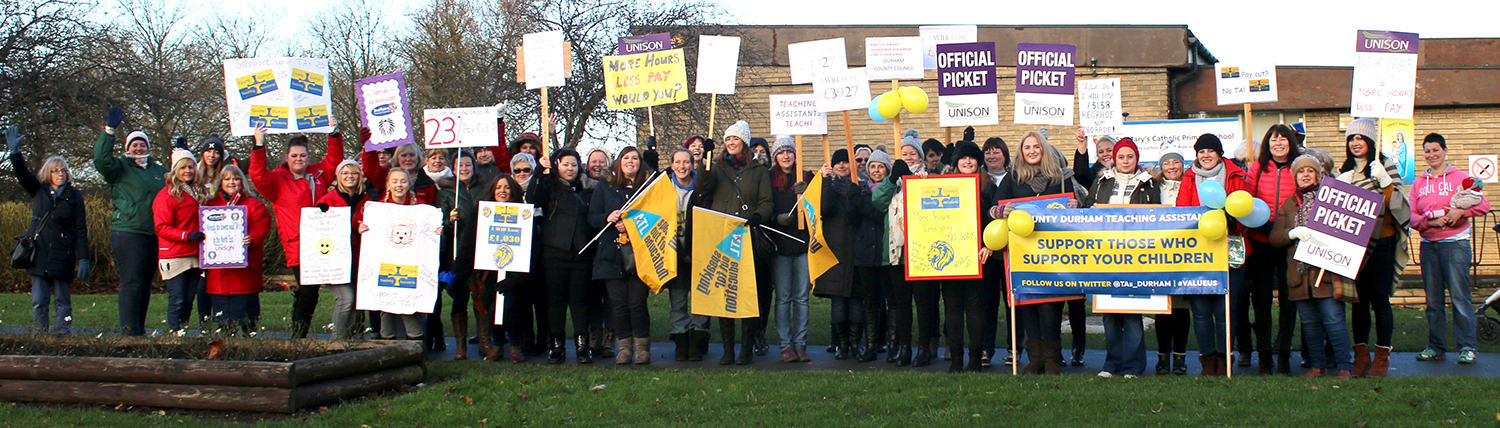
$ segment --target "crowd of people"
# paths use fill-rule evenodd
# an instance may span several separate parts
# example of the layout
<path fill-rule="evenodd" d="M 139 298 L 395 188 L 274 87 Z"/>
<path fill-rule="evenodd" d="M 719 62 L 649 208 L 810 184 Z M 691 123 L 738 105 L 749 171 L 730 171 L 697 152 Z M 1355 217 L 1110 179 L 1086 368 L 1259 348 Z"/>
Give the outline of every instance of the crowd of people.
<path fill-rule="evenodd" d="M 903 272 L 904 180 L 938 174 L 973 174 L 980 178 L 982 223 L 1008 218 L 1017 208 L 1005 200 L 1050 195 L 1070 195 L 1070 209 L 1105 204 L 1202 205 L 1197 188 L 1214 180 L 1228 192 L 1244 190 L 1271 207 L 1275 220 L 1254 228 L 1230 220 L 1229 234 L 1247 242 L 1244 263 L 1229 268 L 1230 310 L 1219 295 L 1184 296 L 1168 314 L 1155 316 L 1156 374 L 1187 374 L 1186 341 L 1195 330 L 1202 375 L 1224 375 L 1232 363 L 1268 374 L 1290 372 L 1293 330 L 1300 318 L 1302 359 L 1311 376 L 1386 376 L 1393 332 L 1391 297 L 1412 228 L 1419 234 L 1430 343 L 1417 360 L 1443 360 L 1447 352 L 1445 292 L 1452 296 L 1459 363 L 1474 362 L 1476 327 L 1469 286 L 1471 219 L 1491 209 L 1469 174 L 1448 164 L 1444 136 L 1429 133 L 1421 146 L 1428 167 L 1410 187 L 1402 183 L 1393 160 L 1378 151 L 1376 121 L 1358 118 L 1347 125 L 1344 161 L 1303 145 L 1304 134 L 1279 123 L 1232 154 L 1213 133 L 1199 136 L 1189 154 L 1168 150 L 1157 159 L 1144 159 L 1133 139 L 1104 137 L 1092 142 L 1079 129 L 1072 159 L 1051 143 L 1045 129 L 1023 132 L 1014 148 L 999 136 L 978 142 L 971 128 L 950 145 L 908 130 L 894 151 L 881 144 L 836 150 L 820 168 L 798 165 L 797 148 L 789 138 L 757 139 L 743 120 L 723 131 L 721 142 L 695 135 L 668 151 L 666 174 L 677 195 L 678 275 L 668 283 L 670 332 L 678 361 L 699 361 L 712 353 L 713 323 L 719 323 L 720 365 L 750 364 L 771 351 L 766 335 L 773 312 L 781 362 L 808 362 L 809 296 L 831 299 L 829 348 L 836 358 L 918 367 L 946 359 L 954 373 L 1022 362 L 995 356 L 1002 307 L 1007 308 L 1002 255 L 977 247 L 982 279 L 908 281 Z M 122 131 L 123 111 L 112 107 L 95 146 L 93 165 L 108 187 L 113 209 L 110 236 L 119 277 L 119 324 L 127 335 L 147 334 L 145 315 L 155 274 L 167 284 L 167 333 L 183 332 L 196 318 L 255 334 L 264 280 L 263 244 L 274 223 L 288 269 L 298 273 L 300 210 L 310 207 L 351 207 L 352 247 L 358 251 L 367 202 L 436 205 L 445 215 L 440 287 L 453 298 L 448 313 L 460 360 L 477 344 L 479 358 L 517 362 L 540 356 L 553 364 L 565 362 L 570 338 L 578 364 L 611 357 L 616 364 L 650 364 L 652 338 L 649 287 L 636 275 L 629 248 L 620 245 L 624 203 L 649 184 L 659 163 L 655 136 L 639 149 L 546 150 L 536 134 L 521 134 L 505 144 L 469 150 L 424 150 L 415 143 L 346 157 L 342 133 L 328 134 L 321 161 L 310 159 L 311 138 L 295 134 L 273 149 L 263 128 L 256 129 L 247 164 L 212 135 L 193 148 L 177 137 L 166 165 L 151 154 L 151 138 L 141 131 Z M 90 275 L 85 205 L 64 158 L 50 156 L 34 174 L 26 165 L 17 128 L 5 131 L 12 171 L 34 202 L 30 228 L 37 249 L 30 267 L 35 325 L 43 331 L 71 332 L 70 282 Z M 752 232 L 759 317 L 732 319 L 695 315 L 690 298 L 693 206 L 744 218 Z M 1308 206 L 1325 176 L 1384 195 L 1384 207 L 1351 293 L 1290 255 L 1298 240 L 1309 239 Z M 1016 345 L 1026 354 L 1024 373 L 1056 374 L 1064 364 L 1083 365 L 1085 312 L 1082 300 L 1016 306 Z M 496 274 L 472 269 L 478 201 L 528 203 L 538 207 L 529 273 Z M 422 340 L 430 350 L 445 348 L 442 299 L 430 316 L 355 311 L 355 284 L 334 284 L 333 337 Z M 203 269 L 199 264 L 199 206 L 245 206 L 250 264 L 241 268 Z M 1098 376 L 1141 376 L 1148 367 L 1143 315 L 1104 314 L 1107 358 Z M 822 175 L 822 233 L 839 263 L 817 278 L 809 278 L 807 228 L 799 226 L 797 206 L 814 173 Z M 293 338 L 312 333 L 321 287 L 303 284 L 294 290 Z M 1066 357 L 1060 334 L 1065 311 L 1075 331 Z M 505 294 L 503 313 L 494 314 L 496 292 Z M 1353 302 L 1352 323 L 1345 320 L 1344 302 Z M 357 143 L 364 147 L 371 133 L 361 128 Z M 1236 335 L 1228 342 L 1222 334 L 1230 322 Z M 1280 310 L 1273 334 L 1271 308 Z M 1091 143 L 1099 161 L 1088 161 Z M 55 299 L 55 327 L 48 317 Z"/>

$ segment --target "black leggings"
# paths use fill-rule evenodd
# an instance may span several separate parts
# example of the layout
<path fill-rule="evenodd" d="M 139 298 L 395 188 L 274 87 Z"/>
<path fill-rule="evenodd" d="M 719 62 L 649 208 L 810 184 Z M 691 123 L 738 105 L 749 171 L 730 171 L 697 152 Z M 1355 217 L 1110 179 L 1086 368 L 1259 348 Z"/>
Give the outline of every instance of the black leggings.
<path fill-rule="evenodd" d="M 589 270 L 585 268 L 564 268 L 552 268 L 547 276 L 548 316 L 551 338 L 555 340 L 563 338 L 566 332 L 566 325 L 570 311 L 574 336 L 588 334 L 589 322 L 587 305 L 588 301 Z"/>
<path fill-rule="evenodd" d="M 889 293 L 887 297 L 888 313 L 892 321 L 892 327 L 895 333 L 896 342 L 891 346 L 910 346 L 912 342 L 912 331 L 913 297 L 912 282 L 905 281 L 904 266 L 885 266 L 880 268 L 888 279 Z"/>
<path fill-rule="evenodd" d="M 291 266 L 298 286 L 293 292 L 294 301 L 292 310 L 293 338 L 307 338 L 313 318 L 318 305 L 320 285 L 312 285 L 302 284 L 300 280 L 300 270 L 298 266 Z M 438 299 L 439 305 L 442 299 Z"/>
<path fill-rule="evenodd" d="M 1085 349 L 1087 340 L 1087 315 L 1086 310 L 1087 300 L 1079 299 L 1067 301 L 1069 321 L 1072 332 L 1071 336 L 1072 348 L 1075 350 Z"/>
<path fill-rule="evenodd" d="M 1246 266 L 1250 284 L 1237 295 L 1231 297 L 1236 301 L 1234 315 L 1235 330 L 1241 354 L 1246 355 L 1253 350 L 1264 352 L 1274 349 L 1289 349 L 1290 338 L 1296 326 L 1296 308 L 1289 300 L 1286 279 L 1286 250 L 1275 248 L 1267 242 L 1252 240 Z M 1272 292 L 1278 292 L 1277 302 L 1279 307 L 1277 334 L 1274 340 L 1271 331 Z M 1254 314 L 1254 322 L 1249 321 L 1249 310 L 1245 308 L 1247 301 Z"/>
<path fill-rule="evenodd" d="M 982 288 L 984 303 L 982 313 L 984 317 L 980 339 L 980 346 L 993 353 L 997 343 L 997 334 L 999 318 L 999 307 L 1004 299 L 1003 280 L 1004 270 L 1003 265 L 996 263 L 988 263 L 983 266 Z M 993 254 L 991 258 L 999 258 L 1001 254 Z"/>
<path fill-rule="evenodd" d="M 986 307 L 983 279 L 969 279 L 967 280 L 946 280 L 941 283 L 946 318 L 944 323 L 947 347 L 955 353 L 964 348 L 966 331 L 972 348 L 979 349 L 985 345 L 982 343 L 985 315 L 982 310 Z"/>
<path fill-rule="evenodd" d="M 1190 310 L 1186 308 L 1173 308 L 1170 314 L 1164 314 L 1155 316 L 1155 327 L 1159 353 L 1171 352 L 1180 354 L 1186 352 L 1187 341 L 1192 321 Z M 1176 298 L 1183 298 L 1186 296 L 1177 296 Z"/>
<path fill-rule="evenodd" d="M 1060 327 L 1064 302 L 1050 302 L 1037 304 L 1023 305 L 1017 308 L 1019 317 L 1024 320 L 1019 323 L 1025 328 L 1027 338 L 1047 342 L 1060 342 Z"/>
<path fill-rule="evenodd" d="M 1369 252 L 1370 257 L 1361 268 L 1355 284 L 1360 302 L 1353 304 L 1350 323 L 1352 330 L 1352 344 L 1368 344 L 1371 313 L 1375 314 L 1376 346 L 1391 347 L 1394 324 L 1392 307 L 1389 300 L 1392 293 L 1396 274 L 1392 268 L 1396 258 L 1395 237 L 1372 239 Z"/>

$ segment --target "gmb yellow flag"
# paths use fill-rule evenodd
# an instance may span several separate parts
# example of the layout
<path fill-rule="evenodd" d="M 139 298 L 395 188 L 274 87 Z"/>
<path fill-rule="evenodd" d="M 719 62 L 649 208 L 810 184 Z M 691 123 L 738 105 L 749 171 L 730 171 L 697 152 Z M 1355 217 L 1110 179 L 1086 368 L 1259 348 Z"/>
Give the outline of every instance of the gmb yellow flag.
<path fill-rule="evenodd" d="M 754 259 L 751 239 L 744 219 L 694 206 L 692 215 L 693 229 L 692 268 L 696 274 L 692 282 L 692 314 L 729 318 L 750 318 L 759 316 L 754 271 Z"/>
<path fill-rule="evenodd" d="M 677 275 L 677 250 L 673 239 L 678 226 L 677 209 L 677 195 L 672 183 L 667 182 L 672 174 L 662 174 L 642 191 L 639 197 L 623 210 L 626 226 L 635 260 L 637 274 L 651 289 L 653 293 L 659 292 L 661 287 Z"/>
<path fill-rule="evenodd" d="M 822 187 L 823 177 L 818 173 L 807 185 L 802 202 L 802 211 L 809 229 L 808 252 L 808 258 L 809 274 L 815 287 L 818 278 L 829 269 L 840 262 L 827 246 L 823 233 L 823 223 L 820 216 L 822 205 Z"/>

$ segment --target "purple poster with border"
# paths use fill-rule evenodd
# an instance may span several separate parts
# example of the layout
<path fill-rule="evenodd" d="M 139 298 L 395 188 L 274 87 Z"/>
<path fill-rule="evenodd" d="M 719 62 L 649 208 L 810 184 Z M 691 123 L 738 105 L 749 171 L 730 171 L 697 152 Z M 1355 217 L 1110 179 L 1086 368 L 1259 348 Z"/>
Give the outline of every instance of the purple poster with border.
<path fill-rule="evenodd" d="M 1419 34 L 1402 32 L 1366 30 L 1358 30 L 1356 52 L 1394 53 L 1411 54 L 1418 54 Z"/>
<path fill-rule="evenodd" d="M 380 150 L 416 142 L 412 126 L 409 100 L 403 72 L 396 72 L 388 74 L 370 77 L 355 81 L 357 104 L 361 111 L 359 116 L 363 127 L 370 129 L 371 135 L 370 141 L 365 142 L 364 151 Z"/>
<path fill-rule="evenodd" d="M 248 246 L 243 242 L 248 233 L 248 223 L 246 207 L 239 205 L 231 206 L 203 206 L 199 208 L 200 231 L 204 234 L 205 238 L 200 244 L 199 256 L 200 260 L 200 267 L 204 269 L 248 267 Z"/>
<path fill-rule="evenodd" d="M 1383 208 L 1383 195 L 1366 189 L 1331 178 L 1324 178 L 1314 197 L 1305 226 L 1313 232 L 1311 237 L 1300 240 L 1293 259 L 1313 265 L 1352 279 L 1356 277 L 1369 241 Z"/>
<path fill-rule="evenodd" d="M 1418 34 L 1401 32 L 1366 30 L 1357 30 L 1355 64 L 1352 76 L 1352 87 L 1350 115 L 1357 118 L 1412 119 L 1414 115 L 1418 53 L 1420 41 Z"/>
<path fill-rule="evenodd" d="M 618 38 L 617 55 L 628 55 L 666 50 L 672 48 L 671 36 L 670 33 L 656 33 L 636 36 L 623 36 Z"/>

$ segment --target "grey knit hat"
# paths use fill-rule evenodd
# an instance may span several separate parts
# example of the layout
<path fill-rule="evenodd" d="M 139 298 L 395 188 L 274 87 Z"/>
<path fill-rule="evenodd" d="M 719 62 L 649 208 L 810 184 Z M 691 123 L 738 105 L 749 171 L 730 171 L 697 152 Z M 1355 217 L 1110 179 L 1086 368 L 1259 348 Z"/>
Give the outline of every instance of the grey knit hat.
<path fill-rule="evenodd" d="M 872 151 L 870 156 L 868 159 L 868 165 L 879 163 L 884 165 L 889 170 L 892 166 L 892 161 L 889 155 L 883 151 Z"/>
<path fill-rule="evenodd" d="M 1165 150 L 1159 161 L 1159 164 L 1164 164 L 1170 160 L 1176 160 L 1180 162 L 1185 162 L 1184 156 L 1176 151 L 1168 149 L 1169 150 Z"/>
<path fill-rule="evenodd" d="M 913 128 L 909 128 L 903 135 L 901 142 L 901 146 L 911 146 L 919 153 L 923 153 L 920 140 L 919 139 L 919 134 L 917 130 Z"/>
<path fill-rule="evenodd" d="M 1374 137 L 1379 134 L 1379 124 L 1377 120 L 1370 118 L 1362 118 L 1351 121 L 1347 124 L 1346 131 L 1346 141 L 1354 135 L 1362 135 L 1367 141 L 1374 142 L 1379 141 Z"/>
<path fill-rule="evenodd" d="M 775 157 L 784 151 L 789 151 L 796 155 L 796 148 L 793 139 L 787 136 L 778 136 L 771 149 L 771 157 Z"/>

